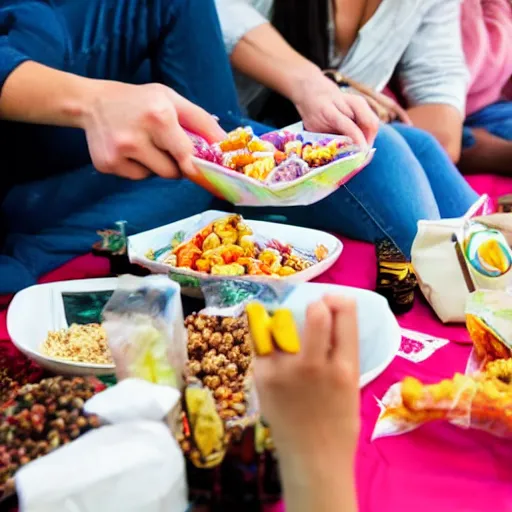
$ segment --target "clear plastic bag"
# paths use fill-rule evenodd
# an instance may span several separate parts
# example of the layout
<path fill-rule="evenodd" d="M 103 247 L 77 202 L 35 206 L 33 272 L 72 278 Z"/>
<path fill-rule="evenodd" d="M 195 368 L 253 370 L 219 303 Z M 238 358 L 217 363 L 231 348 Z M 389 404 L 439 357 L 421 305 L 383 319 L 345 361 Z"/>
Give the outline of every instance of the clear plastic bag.
<path fill-rule="evenodd" d="M 233 317 L 237 317 L 243 314 L 248 303 L 258 301 L 265 305 L 266 308 L 270 310 L 277 308 L 282 304 L 295 288 L 295 286 L 278 280 L 271 284 L 240 279 L 212 279 L 204 280 L 201 286 L 205 301 L 205 305 L 204 314 L 214 316 Z"/>
<path fill-rule="evenodd" d="M 103 310 L 103 325 L 106 331 L 110 349 L 116 366 L 116 375 L 119 380 L 130 377 L 143 379 L 157 384 L 170 385 L 180 389 L 183 384 L 183 375 L 187 359 L 186 337 L 179 286 L 164 276 L 150 276 L 143 278 L 124 276 L 119 279 L 119 285 Z"/>
<path fill-rule="evenodd" d="M 430 385 L 425 385 L 416 379 L 409 377 L 391 387 L 380 402 L 381 412 L 374 431 L 373 438 L 398 435 L 414 429 L 425 423 L 437 420 L 445 420 L 460 427 L 482 430 L 497 436 L 512 438 L 512 295 L 502 290 L 480 290 L 470 294 L 466 307 L 467 326 L 473 343 L 473 348 L 467 364 L 465 375 L 457 374 L 452 378 Z"/>
<path fill-rule="evenodd" d="M 482 430 L 500 437 L 512 438 L 512 387 L 509 380 L 512 375 L 511 359 L 495 361 L 488 366 L 486 372 L 480 372 L 471 376 L 456 374 L 453 379 L 442 381 L 436 384 L 425 385 L 413 378 L 407 378 L 391 387 L 380 403 L 381 411 L 373 433 L 372 439 L 403 434 L 432 421 L 444 420 L 462 428 Z"/>

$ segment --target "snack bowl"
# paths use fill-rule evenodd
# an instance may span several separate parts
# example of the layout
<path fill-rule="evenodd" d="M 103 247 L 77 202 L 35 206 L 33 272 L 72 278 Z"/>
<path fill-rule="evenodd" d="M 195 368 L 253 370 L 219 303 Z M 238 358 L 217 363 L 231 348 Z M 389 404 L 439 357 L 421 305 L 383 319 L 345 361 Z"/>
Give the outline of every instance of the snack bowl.
<path fill-rule="evenodd" d="M 399 350 L 401 342 L 401 331 L 397 321 L 390 309 L 386 299 L 372 291 L 356 288 L 332 284 L 314 283 L 304 283 L 293 290 L 285 299 L 282 306 L 291 310 L 299 327 L 302 327 L 308 305 L 320 299 L 326 295 L 334 296 L 338 295 L 353 299 L 357 306 L 359 337 L 360 388 L 362 388 L 377 378 L 391 363 Z"/>
<path fill-rule="evenodd" d="M 182 267 L 172 266 L 164 261 L 171 251 L 171 242 L 178 235 L 181 240 L 188 240 L 199 231 L 213 222 L 231 214 L 219 211 L 211 210 L 168 225 L 128 237 L 128 255 L 131 263 L 138 264 L 156 274 L 168 274 L 170 278 L 180 284 L 182 294 L 200 299 L 203 295 L 200 287 L 206 280 L 219 279 L 226 279 L 226 276 L 213 276 L 207 273 Z M 278 282 L 284 285 L 294 285 L 309 281 L 317 277 L 329 269 L 337 260 L 342 252 L 343 246 L 342 242 L 332 235 L 316 230 L 262 221 L 254 221 L 244 219 L 244 223 L 253 231 L 258 242 L 276 240 L 284 244 L 289 244 L 302 253 L 314 253 L 316 247 L 323 246 L 327 251 L 326 257 L 307 268 L 291 275 L 282 277 L 251 275 L 243 275 L 243 280 L 266 283 L 273 283 Z M 156 256 L 153 260 L 147 256 L 152 250 Z"/>
<path fill-rule="evenodd" d="M 220 164 L 220 156 L 210 161 L 197 155 L 193 158 L 196 168 L 196 174 L 189 178 L 218 197 L 238 206 L 276 206 L 280 207 L 293 206 L 304 206 L 316 203 L 328 196 L 348 181 L 370 163 L 375 150 L 370 148 L 362 148 L 351 145 L 344 154 L 324 165 L 312 168 L 305 174 L 297 178 L 273 183 L 260 180 Z M 336 140 L 345 145 L 351 144 L 348 138 L 334 135 L 313 133 L 297 129 L 292 132 L 272 132 L 261 137 L 282 133 L 302 137 L 306 142 L 315 143 L 327 139 Z M 193 141 L 203 148 L 203 152 L 197 154 L 212 155 L 208 146 L 204 146 L 205 142 L 195 135 L 191 135 Z M 259 153 L 263 155 L 269 154 L 272 158 L 272 153 Z M 304 161 L 300 160 L 301 164 L 306 165 Z M 251 134 L 249 128 L 247 134 Z"/>
<path fill-rule="evenodd" d="M 35 285 L 18 292 L 13 299 L 9 307 L 7 317 L 7 326 L 9 334 L 13 343 L 22 353 L 48 371 L 63 375 L 112 375 L 115 371 L 115 364 L 101 364 L 74 362 L 50 357 L 41 352 L 41 347 L 46 338 L 49 331 L 54 331 L 68 327 L 61 293 L 112 291 L 116 288 L 117 278 L 107 278 L 105 279 L 95 279 L 68 281 Z"/>

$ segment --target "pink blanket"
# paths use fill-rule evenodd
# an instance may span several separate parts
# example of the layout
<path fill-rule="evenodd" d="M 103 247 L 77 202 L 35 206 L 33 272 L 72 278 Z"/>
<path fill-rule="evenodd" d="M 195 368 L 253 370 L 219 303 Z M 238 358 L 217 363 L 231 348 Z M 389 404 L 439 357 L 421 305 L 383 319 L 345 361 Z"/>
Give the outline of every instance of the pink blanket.
<path fill-rule="evenodd" d="M 450 344 L 421 364 L 415 364 L 398 357 L 381 377 L 366 387 L 362 394 L 362 426 L 357 462 L 357 476 L 360 510 L 366 512 L 478 512 L 492 509 L 501 512 L 512 511 L 512 443 L 498 439 L 486 434 L 458 429 L 449 425 L 437 424 L 429 425 L 403 436 L 378 440 L 372 443 L 370 439 L 378 412 L 376 397 L 382 397 L 387 388 L 407 375 L 413 375 L 427 382 L 450 376 L 456 371 L 463 371 L 469 351 L 467 330 L 461 326 L 442 326 L 425 303 L 419 297 L 412 311 L 400 319 L 401 326 L 461 342 Z M 321 281 L 374 289 L 376 265 L 373 247 L 367 244 L 344 239 L 345 247 L 342 257 L 332 269 L 321 277 Z M 106 261 L 88 254 L 73 261 L 42 279 L 43 282 L 105 276 L 109 270 Z M 476 190 L 498 196 L 512 191 L 511 179 L 476 176 L 470 180 Z M 4 312 L 0 317 L 0 339 L 8 340 Z M 269 507 L 268 512 L 278 512 L 284 508 L 280 505 Z M 14 353 L 11 345 L 3 346 Z"/>

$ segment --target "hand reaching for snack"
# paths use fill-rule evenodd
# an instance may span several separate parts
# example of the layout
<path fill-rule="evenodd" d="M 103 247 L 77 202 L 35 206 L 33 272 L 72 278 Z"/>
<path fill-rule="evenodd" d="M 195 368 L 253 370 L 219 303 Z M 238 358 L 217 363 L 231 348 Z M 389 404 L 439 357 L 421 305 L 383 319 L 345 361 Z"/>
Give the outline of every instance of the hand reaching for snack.
<path fill-rule="evenodd" d="M 300 90 L 295 94 L 294 101 L 296 107 L 303 120 L 304 127 L 310 131 L 346 135 L 357 144 L 363 147 L 373 145 L 379 126 L 379 119 L 370 107 L 365 99 L 356 95 L 343 93 L 338 86 L 322 74 L 320 78 L 316 77 L 312 82 L 300 84 Z"/>
<path fill-rule="evenodd" d="M 353 476 L 353 462 L 359 430 L 359 372 L 357 319 L 355 302 L 339 297 L 326 297 L 308 307 L 303 336 L 300 345 L 294 341 L 296 335 L 286 320 L 286 315 L 264 319 L 247 308 L 250 328 L 257 355 L 254 361 L 254 376 L 263 416 L 269 423 L 278 453 L 288 510 L 299 511 L 356 510 Z M 281 351 L 269 346 L 269 338 Z"/>
<path fill-rule="evenodd" d="M 213 117 L 166 86 L 158 84 L 132 85 L 109 81 L 101 81 L 97 92 L 83 114 L 81 125 L 85 131 L 93 164 L 98 171 L 137 180 L 145 178 L 153 173 L 165 178 L 178 178 L 182 175 L 194 176 L 195 168 L 192 162 L 193 146 L 183 127 L 202 136 L 211 143 L 224 139 L 225 134 Z"/>

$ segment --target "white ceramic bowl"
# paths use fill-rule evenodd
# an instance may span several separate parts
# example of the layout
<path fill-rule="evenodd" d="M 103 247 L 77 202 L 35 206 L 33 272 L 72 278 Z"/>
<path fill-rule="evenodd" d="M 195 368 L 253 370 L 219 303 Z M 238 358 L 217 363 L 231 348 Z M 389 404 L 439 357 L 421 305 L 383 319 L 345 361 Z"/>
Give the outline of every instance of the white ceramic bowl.
<path fill-rule="evenodd" d="M 116 278 L 71 281 L 38 285 L 25 289 L 16 295 L 10 305 L 7 318 L 8 331 L 16 347 L 28 357 L 46 369 L 58 374 L 87 375 L 102 375 L 114 373 L 114 366 L 69 362 L 46 357 L 40 351 L 40 347 L 47 335 L 47 331 L 67 327 L 61 296 L 62 292 L 77 292 L 114 290 L 118 284 Z M 327 294 L 334 295 L 338 294 L 353 298 L 357 301 L 360 345 L 360 387 L 364 386 L 380 375 L 392 361 L 399 349 L 401 338 L 400 328 L 385 299 L 371 291 L 328 284 L 304 283 L 297 287 L 288 297 L 283 305 L 293 311 L 300 326 L 303 322 L 304 316 L 307 305 Z"/>
<path fill-rule="evenodd" d="M 58 282 L 32 286 L 17 293 L 13 299 L 8 309 L 7 322 L 8 331 L 13 343 L 21 352 L 44 368 L 57 374 L 72 375 L 109 375 L 114 373 L 115 369 L 114 365 L 71 362 L 48 357 L 41 353 L 40 349 L 49 331 L 68 327 L 65 316 L 63 303 L 61 297 L 62 292 L 78 292 L 115 290 L 117 281 L 116 277 L 106 279 L 94 279 Z"/>
<path fill-rule="evenodd" d="M 149 269 L 152 273 L 166 274 L 181 284 L 181 290 L 184 295 L 198 298 L 202 297 L 200 286 L 205 279 L 211 280 L 212 276 L 205 273 L 171 266 L 162 262 L 164 254 L 155 261 L 148 259 L 145 255 L 150 249 L 155 250 L 168 246 L 176 232 L 185 231 L 187 239 L 199 230 L 217 219 L 230 214 L 220 211 L 207 211 L 207 212 L 158 228 L 128 237 L 128 254 L 131 262 Z M 328 270 L 337 260 L 342 252 L 343 246 L 341 241 L 332 235 L 317 230 L 261 221 L 244 220 L 255 233 L 269 239 L 275 239 L 307 251 L 313 252 L 317 245 L 322 244 L 328 249 L 328 255 L 324 260 L 313 265 L 307 269 L 290 276 L 279 278 L 279 283 L 298 284 L 312 280 Z M 277 279 L 264 276 L 243 276 L 244 280 L 268 283 L 275 283 Z"/>

